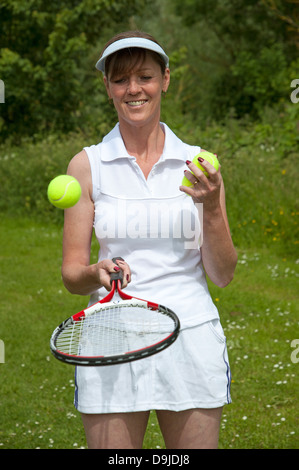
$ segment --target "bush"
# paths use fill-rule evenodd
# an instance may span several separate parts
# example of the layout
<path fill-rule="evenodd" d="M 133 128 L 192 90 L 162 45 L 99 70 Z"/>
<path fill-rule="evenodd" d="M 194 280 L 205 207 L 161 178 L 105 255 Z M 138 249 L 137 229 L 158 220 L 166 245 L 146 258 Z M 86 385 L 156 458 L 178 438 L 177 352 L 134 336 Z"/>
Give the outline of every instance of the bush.
<path fill-rule="evenodd" d="M 298 232 L 297 218 L 298 212 L 298 194 L 297 190 L 298 172 L 298 138 L 299 106 L 292 104 L 278 110 L 268 108 L 263 120 L 256 123 L 245 120 L 228 119 L 225 125 L 214 123 L 204 129 L 196 126 L 185 117 L 184 122 L 180 114 L 172 118 L 173 102 L 168 107 L 166 98 L 163 118 L 182 140 L 201 147 L 218 154 L 226 187 L 226 194 L 229 217 L 233 237 L 237 246 L 271 246 L 276 245 L 286 252 L 295 253 L 297 248 Z M 108 125 L 95 117 L 96 124 L 88 136 L 81 132 L 62 135 L 50 135 L 45 139 L 35 143 L 29 140 L 20 147 L 4 146 L 0 149 L 0 211 L 13 214 L 24 214 L 43 219 L 61 222 L 63 213 L 50 205 L 47 199 L 47 187 L 51 179 L 59 174 L 65 173 L 70 159 L 84 147 L 98 142 L 109 130 Z"/>

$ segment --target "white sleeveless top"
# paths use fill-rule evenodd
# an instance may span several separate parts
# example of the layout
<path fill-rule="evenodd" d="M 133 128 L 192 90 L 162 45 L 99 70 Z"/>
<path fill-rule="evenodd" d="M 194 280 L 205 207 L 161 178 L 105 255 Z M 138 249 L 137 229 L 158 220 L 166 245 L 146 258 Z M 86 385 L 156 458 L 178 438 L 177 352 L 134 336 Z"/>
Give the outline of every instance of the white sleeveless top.
<path fill-rule="evenodd" d="M 186 165 L 186 159 L 192 160 L 201 148 L 182 143 L 165 124 L 161 123 L 165 136 L 164 150 L 159 160 L 154 166 L 146 179 L 135 158 L 127 152 L 117 124 L 101 143 L 84 148 L 88 156 L 91 169 L 95 210 L 94 225 L 95 233 L 100 246 L 98 260 L 120 256 L 129 264 L 132 274 L 132 280 L 125 290 L 128 294 L 167 306 L 179 316 L 182 328 L 196 325 L 219 317 L 218 312 L 210 297 L 201 260 L 200 244 L 202 237 L 202 225 L 201 221 L 202 205 L 193 203 L 192 199 L 179 190 Z M 89 305 L 108 295 L 105 288 L 101 288 L 92 294 Z"/>

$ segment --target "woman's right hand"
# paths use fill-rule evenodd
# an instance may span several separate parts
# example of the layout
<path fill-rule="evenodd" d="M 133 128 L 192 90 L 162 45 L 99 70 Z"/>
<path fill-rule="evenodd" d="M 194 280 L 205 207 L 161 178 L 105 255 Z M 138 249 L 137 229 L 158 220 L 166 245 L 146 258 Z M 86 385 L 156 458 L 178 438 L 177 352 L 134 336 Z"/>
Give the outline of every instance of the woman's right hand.
<path fill-rule="evenodd" d="M 117 259 L 115 263 L 109 259 L 104 259 L 96 264 L 97 271 L 99 284 L 106 288 L 109 292 L 111 290 L 111 286 L 110 275 L 121 270 L 123 271 L 123 275 L 122 288 L 125 288 L 131 280 L 131 273 L 129 265 L 123 260 Z"/>

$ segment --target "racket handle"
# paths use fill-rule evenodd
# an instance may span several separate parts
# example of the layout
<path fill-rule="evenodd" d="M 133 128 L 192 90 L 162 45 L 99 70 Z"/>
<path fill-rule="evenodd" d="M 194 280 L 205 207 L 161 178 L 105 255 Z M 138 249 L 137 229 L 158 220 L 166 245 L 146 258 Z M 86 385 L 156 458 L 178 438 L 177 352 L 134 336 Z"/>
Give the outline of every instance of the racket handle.
<path fill-rule="evenodd" d="M 113 281 L 117 281 L 120 280 L 122 284 L 123 276 L 123 271 L 121 269 L 117 272 L 113 273 L 111 273 L 110 278 L 111 285 Z M 117 260 L 121 260 L 124 261 L 123 258 L 119 257 L 116 257 L 112 259 L 112 260 L 115 264 Z"/>

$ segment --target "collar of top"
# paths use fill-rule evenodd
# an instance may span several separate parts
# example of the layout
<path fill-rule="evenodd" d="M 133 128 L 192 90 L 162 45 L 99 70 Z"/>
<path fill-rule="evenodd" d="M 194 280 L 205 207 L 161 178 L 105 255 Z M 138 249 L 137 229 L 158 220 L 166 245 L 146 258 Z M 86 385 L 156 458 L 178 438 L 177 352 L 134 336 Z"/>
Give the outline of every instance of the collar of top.
<path fill-rule="evenodd" d="M 168 57 L 160 45 L 148 39 L 136 37 L 127 38 L 116 41 L 111 44 L 106 48 L 101 57 L 96 64 L 96 68 L 105 74 L 105 62 L 107 57 L 112 54 L 118 51 L 123 49 L 136 47 L 137 48 L 141 48 L 153 51 L 159 54 L 163 59 L 165 63 L 166 67 L 169 67 L 169 59 Z"/>
<path fill-rule="evenodd" d="M 101 143 L 102 149 L 102 160 L 108 162 L 123 158 L 128 158 L 135 161 L 135 157 L 129 155 L 127 151 L 119 129 L 119 123 L 117 123 L 115 127 L 104 137 Z M 186 161 L 186 150 L 185 145 L 171 130 L 166 124 L 161 122 L 160 124 L 165 134 L 165 138 L 164 149 L 160 161 L 171 160 L 177 160 Z"/>

